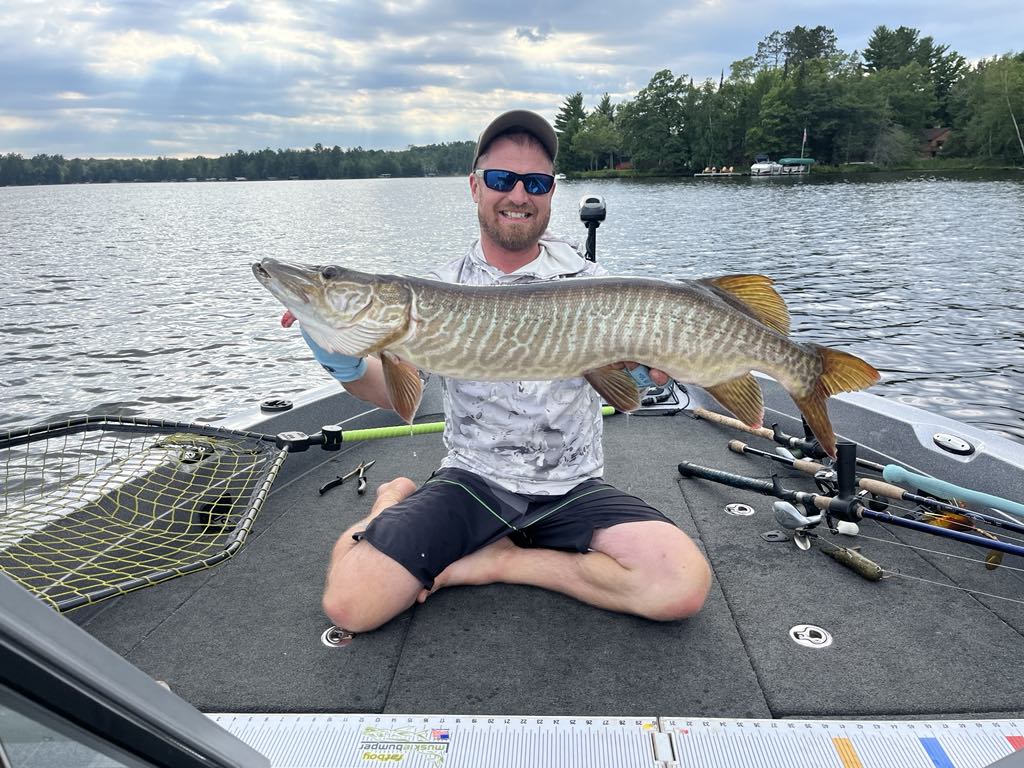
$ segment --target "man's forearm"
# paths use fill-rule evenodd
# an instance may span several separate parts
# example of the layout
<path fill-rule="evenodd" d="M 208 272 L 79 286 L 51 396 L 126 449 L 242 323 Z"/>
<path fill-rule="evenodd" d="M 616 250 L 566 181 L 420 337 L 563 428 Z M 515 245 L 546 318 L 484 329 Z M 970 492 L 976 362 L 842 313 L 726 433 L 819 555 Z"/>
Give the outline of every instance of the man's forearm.
<path fill-rule="evenodd" d="M 393 410 L 384 379 L 382 366 L 379 359 L 372 357 L 367 357 L 367 372 L 357 380 L 346 382 L 342 384 L 347 392 L 359 399 L 385 409 Z"/>

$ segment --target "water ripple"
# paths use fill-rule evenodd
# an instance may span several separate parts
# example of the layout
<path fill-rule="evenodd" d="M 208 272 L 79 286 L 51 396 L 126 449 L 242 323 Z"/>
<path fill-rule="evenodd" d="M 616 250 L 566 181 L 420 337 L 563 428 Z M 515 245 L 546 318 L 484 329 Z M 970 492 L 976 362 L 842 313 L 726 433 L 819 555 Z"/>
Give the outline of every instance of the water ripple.
<path fill-rule="evenodd" d="M 290 395 L 326 381 L 294 331 L 279 328 L 280 305 L 252 279 L 249 263 L 264 256 L 319 263 L 333 261 L 369 271 L 420 274 L 463 252 L 476 235 L 474 210 L 463 178 L 238 184 L 102 185 L 0 189 L 0 248 L 7 272 L 1 329 L 0 426 L 9 427 L 69 413 L 108 411 L 210 421 L 271 394 Z M 1024 182 L 1018 174 L 987 177 L 875 177 L 863 180 L 721 180 L 561 182 L 553 204 L 552 229 L 584 240 L 576 203 L 584 193 L 605 196 L 609 214 L 597 235 L 599 260 L 613 273 L 683 278 L 742 272 L 771 274 L 790 307 L 794 337 L 842 347 L 871 360 L 885 375 L 875 392 L 1024 440 L 1024 311 L 1020 307 L 1018 282 L 1005 276 L 1024 237 Z"/>

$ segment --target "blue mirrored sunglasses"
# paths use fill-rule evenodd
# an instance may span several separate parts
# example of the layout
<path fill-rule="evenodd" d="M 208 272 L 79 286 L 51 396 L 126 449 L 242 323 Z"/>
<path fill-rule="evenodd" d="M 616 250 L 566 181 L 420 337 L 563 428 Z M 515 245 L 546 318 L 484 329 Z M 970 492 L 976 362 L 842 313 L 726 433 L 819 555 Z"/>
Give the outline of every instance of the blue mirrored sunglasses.
<path fill-rule="evenodd" d="M 531 195 L 547 195 L 551 190 L 554 183 L 554 177 L 548 174 L 536 173 L 518 174 L 512 171 L 497 169 L 476 169 L 475 174 L 482 179 L 485 185 L 490 189 L 502 193 L 509 192 L 514 188 L 517 182 L 522 181 L 526 192 Z"/>

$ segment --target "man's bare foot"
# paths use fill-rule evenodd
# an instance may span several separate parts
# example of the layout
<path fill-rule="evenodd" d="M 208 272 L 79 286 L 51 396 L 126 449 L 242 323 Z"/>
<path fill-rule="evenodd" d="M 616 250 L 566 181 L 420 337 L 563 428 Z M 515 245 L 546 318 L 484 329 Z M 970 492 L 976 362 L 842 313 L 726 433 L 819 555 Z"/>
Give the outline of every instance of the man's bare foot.
<path fill-rule="evenodd" d="M 505 537 L 470 554 L 451 564 L 435 578 L 433 587 L 429 590 L 423 589 L 417 598 L 418 602 L 423 603 L 432 594 L 445 587 L 451 586 L 491 584 L 500 581 L 503 572 L 502 562 L 519 548 Z"/>

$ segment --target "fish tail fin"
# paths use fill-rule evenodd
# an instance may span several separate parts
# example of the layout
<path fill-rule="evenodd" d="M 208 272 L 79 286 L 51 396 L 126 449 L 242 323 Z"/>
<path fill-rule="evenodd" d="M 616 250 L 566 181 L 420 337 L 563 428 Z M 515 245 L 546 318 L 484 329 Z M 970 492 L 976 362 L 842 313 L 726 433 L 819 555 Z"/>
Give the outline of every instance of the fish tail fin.
<path fill-rule="evenodd" d="M 793 398 L 811 430 L 829 456 L 836 457 L 836 438 L 827 412 L 826 399 L 836 393 L 862 390 L 878 382 L 880 378 L 879 372 L 867 362 L 849 353 L 810 343 L 809 348 L 818 354 L 822 363 L 822 370 L 807 393 Z"/>

